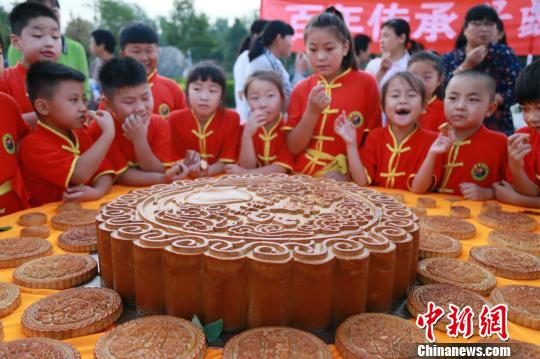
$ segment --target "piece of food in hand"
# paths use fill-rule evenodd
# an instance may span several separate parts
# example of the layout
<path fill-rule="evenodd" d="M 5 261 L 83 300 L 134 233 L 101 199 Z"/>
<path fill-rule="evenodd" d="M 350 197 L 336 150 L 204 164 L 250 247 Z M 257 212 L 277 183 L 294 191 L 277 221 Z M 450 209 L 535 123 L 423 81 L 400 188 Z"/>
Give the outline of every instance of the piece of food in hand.
<path fill-rule="evenodd" d="M 450 126 L 448 122 L 443 122 L 438 128 L 439 131 L 445 136 L 447 136 L 449 131 Z"/>
<path fill-rule="evenodd" d="M 200 168 L 202 171 L 206 171 L 207 170 L 209 166 L 207 162 L 208 161 L 202 160 L 201 160 L 199 164 Z"/>

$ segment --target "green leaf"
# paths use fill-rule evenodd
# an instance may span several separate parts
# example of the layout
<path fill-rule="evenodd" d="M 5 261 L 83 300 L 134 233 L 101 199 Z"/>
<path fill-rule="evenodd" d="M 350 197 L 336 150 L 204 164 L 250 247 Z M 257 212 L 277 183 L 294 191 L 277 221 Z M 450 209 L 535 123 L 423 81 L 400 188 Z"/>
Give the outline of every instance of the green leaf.
<path fill-rule="evenodd" d="M 215 321 L 204 326 L 203 329 L 206 336 L 207 341 L 211 342 L 212 341 L 220 337 L 221 334 L 223 330 L 223 326 L 224 324 L 222 319 L 218 319 L 220 320 Z"/>
<path fill-rule="evenodd" d="M 0 227 L 0 232 L 7 231 L 11 230 L 13 228 L 10 226 L 3 226 L 5 227 Z"/>
<path fill-rule="evenodd" d="M 193 315 L 192 322 L 191 320 L 192 324 L 193 324 L 198 327 L 204 331 L 204 328 L 197 315 Z"/>

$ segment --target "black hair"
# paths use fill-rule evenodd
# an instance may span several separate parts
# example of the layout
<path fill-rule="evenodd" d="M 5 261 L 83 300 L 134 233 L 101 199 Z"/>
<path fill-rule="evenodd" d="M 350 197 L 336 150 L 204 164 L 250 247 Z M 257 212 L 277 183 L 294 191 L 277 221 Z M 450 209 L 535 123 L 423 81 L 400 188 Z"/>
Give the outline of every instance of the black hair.
<path fill-rule="evenodd" d="M 426 92 L 424 83 L 421 79 L 410 72 L 405 71 L 403 72 L 399 72 L 391 76 L 385 83 L 382 88 L 381 93 L 381 100 L 382 108 L 385 109 L 385 100 L 388 89 L 391 82 L 396 79 L 400 79 L 403 80 L 412 87 L 415 91 L 421 95 L 422 103 L 426 103 Z"/>
<path fill-rule="evenodd" d="M 225 98 L 226 86 L 226 77 L 224 72 L 222 68 L 214 62 L 210 61 L 202 61 L 191 68 L 188 74 L 186 82 L 186 96 L 190 97 L 189 96 L 189 85 L 196 81 L 205 81 L 209 80 L 213 82 L 218 84 L 222 90 L 222 99 Z"/>
<path fill-rule="evenodd" d="M 515 85 L 514 94 L 516 99 L 518 103 L 522 105 L 533 102 L 540 101 L 540 60 L 536 60 L 523 69 L 517 78 Z"/>
<path fill-rule="evenodd" d="M 54 7 L 59 9 L 60 7 L 58 0 L 27 0 L 27 2 L 32 3 L 38 3 L 43 5 L 48 6 Z"/>
<path fill-rule="evenodd" d="M 249 55 L 249 60 L 252 61 L 263 53 L 264 48 L 271 45 L 278 35 L 284 37 L 288 35 L 294 35 L 294 29 L 288 24 L 280 20 L 269 21 L 266 25 L 262 33 L 258 38 L 254 40 L 250 46 Z"/>
<path fill-rule="evenodd" d="M 250 35 L 248 36 L 243 40 L 237 53 L 237 57 L 239 55 L 250 48 L 252 41 L 254 41 L 260 34 L 264 29 L 264 27 L 268 24 L 269 20 L 257 19 L 251 24 L 250 31 Z"/>
<path fill-rule="evenodd" d="M 23 30 L 28 24 L 32 20 L 39 17 L 47 17 L 52 19 L 60 26 L 57 18 L 53 11 L 48 7 L 44 5 L 37 3 L 21 3 L 15 6 L 12 10 L 9 15 L 9 21 L 12 33 L 18 36 L 20 36 Z"/>
<path fill-rule="evenodd" d="M 148 25 L 141 22 L 131 22 L 121 29 L 119 37 L 119 41 L 121 50 L 124 50 L 125 46 L 129 44 L 158 44 L 158 37 L 156 32 L 153 28 Z"/>
<path fill-rule="evenodd" d="M 32 103 L 39 97 L 50 98 L 54 95 L 55 89 L 62 81 L 74 81 L 82 83 L 85 81 L 85 77 L 81 72 L 61 64 L 55 62 L 43 61 L 38 61 L 30 66 L 27 74 L 26 83 L 28 95 Z"/>
<path fill-rule="evenodd" d="M 141 63 L 130 57 L 123 57 L 121 58 L 114 58 L 106 62 L 102 67 L 99 73 L 99 81 L 106 96 L 110 99 L 114 96 L 114 91 L 121 88 L 128 87 L 135 87 L 147 83 L 146 71 Z"/>
<path fill-rule="evenodd" d="M 385 27 L 391 28 L 397 36 L 405 35 L 405 40 L 404 45 L 410 54 L 423 50 L 423 46 L 416 41 L 410 38 L 410 27 L 409 22 L 405 20 L 400 18 L 395 18 L 389 20 L 385 22 L 381 25 L 381 29 Z"/>
<path fill-rule="evenodd" d="M 113 34 L 110 31 L 102 29 L 97 29 L 92 32 L 91 34 L 97 46 L 104 44 L 105 49 L 110 53 L 114 53 L 115 48 L 116 44 L 116 41 Z"/>
<path fill-rule="evenodd" d="M 272 83 L 277 87 L 280 94 L 282 100 L 285 101 L 285 95 L 283 81 L 282 77 L 278 73 L 274 71 L 256 71 L 247 78 L 245 82 L 244 89 L 244 95 L 247 100 L 248 96 L 248 92 L 249 88 L 254 81 L 258 80 L 262 81 L 266 81 Z"/>
<path fill-rule="evenodd" d="M 496 92 L 496 82 L 494 78 L 485 72 L 481 71 L 473 70 L 466 70 L 456 74 L 451 78 L 449 84 L 454 78 L 465 77 L 470 78 L 474 80 L 480 80 L 484 81 L 490 97 L 490 101 L 494 101 Z M 448 84 L 447 87 L 448 89 Z"/>
<path fill-rule="evenodd" d="M 353 39 L 355 52 L 357 55 L 368 50 L 369 45 L 372 41 L 372 39 L 368 36 L 364 34 L 356 34 Z"/>
<path fill-rule="evenodd" d="M 349 45 L 349 51 L 343 58 L 341 66 L 342 70 L 346 70 L 350 68 L 357 70 L 357 65 L 354 52 L 354 46 L 351 34 L 345 22 L 342 14 L 335 7 L 331 6 L 321 13 L 312 18 L 308 23 L 304 31 L 304 41 L 306 44 L 309 32 L 312 28 L 328 28 L 333 30 L 335 35 L 343 44 L 348 43 Z"/>

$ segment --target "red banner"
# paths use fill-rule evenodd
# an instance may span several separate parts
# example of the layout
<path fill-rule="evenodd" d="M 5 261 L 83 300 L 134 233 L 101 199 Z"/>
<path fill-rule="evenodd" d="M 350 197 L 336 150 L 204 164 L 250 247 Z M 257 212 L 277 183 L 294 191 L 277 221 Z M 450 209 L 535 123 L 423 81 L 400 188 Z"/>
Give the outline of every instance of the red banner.
<path fill-rule="evenodd" d="M 340 0 L 336 2 L 320 0 L 261 0 L 261 18 L 268 19 L 279 19 L 291 24 L 295 31 L 293 49 L 300 52 L 303 48 L 303 31 L 308 21 L 329 6 L 334 5 L 341 11 L 353 35 L 359 33 L 364 33 L 371 37 L 374 43 L 378 42 L 381 24 L 392 18 L 402 18 L 410 22 L 411 28 L 411 37 L 420 42 L 429 50 L 435 50 L 442 54 L 451 51 L 454 47 L 455 40 L 459 33 L 464 21 L 465 13 L 476 3 L 464 0 L 444 1 L 410 0 L 387 1 L 353 0 Z M 529 54 L 540 55 L 540 0 L 493 0 L 484 2 L 494 7 L 504 23 L 508 43 L 518 55 L 525 55 Z M 373 45 L 372 52 L 378 52 L 379 48 Z"/>

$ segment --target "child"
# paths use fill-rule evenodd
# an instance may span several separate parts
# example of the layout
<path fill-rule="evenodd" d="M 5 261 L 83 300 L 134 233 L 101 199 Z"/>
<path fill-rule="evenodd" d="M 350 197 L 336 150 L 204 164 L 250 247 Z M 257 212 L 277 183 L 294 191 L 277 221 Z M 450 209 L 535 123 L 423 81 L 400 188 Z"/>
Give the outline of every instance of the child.
<path fill-rule="evenodd" d="M 512 185 L 505 181 L 494 184 L 495 194 L 498 200 L 507 203 L 527 207 L 540 208 L 540 59 L 525 68 L 517 78 L 515 89 L 516 99 L 523 109 L 525 120 L 528 126 L 519 130 L 508 138 L 508 152 L 509 158 L 507 176 Z"/>
<path fill-rule="evenodd" d="M 103 107 L 113 115 L 116 134 L 108 156 L 118 176 L 118 183 L 128 185 L 141 186 L 159 183 L 168 183 L 178 178 L 178 172 L 182 169 L 180 164 L 176 164 L 166 171 L 165 167 L 169 165 L 170 157 L 170 133 L 167 121 L 159 115 L 152 114 L 153 99 L 143 66 L 139 62 L 129 57 L 117 59 L 112 59 L 103 65 L 99 75 L 104 94 Z M 89 129 L 95 139 L 102 133 L 98 123 L 92 123 Z"/>
<path fill-rule="evenodd" d="M 505 175 L 507 159 L 506 137 L 502 134 L 487 129 L 484 125 L 484 119 L 492 114 L 497 106 L 495 99 L 495 81 L 486 73 L 468 70 L 455 75 L 450 81 L 446 89 L 444 104 L 446 117 L 455 134 L 456 141 L 443 160 L 444 175 L 439 187 L 438 192 L 462 195 L 469 200 L 485 200 L 494 198 L 493 184 L 503 179 Z"/>
<path fill-rule="evenodd" d="M 121 30 L 119 37 L 121 50 L 121 55 L 131 57 L 143 64 L 154 99 L 153 113 L 165 117 L 172 111 L 179 110 L 185 108 L 184 93 L 176 82 L 167 78 L 160 76 L 157 71 L 157 67 L 159 54 L 158 37 L 155 31 L 149 26 L 139 22 L 129 24 Z"/>
<path fill-rule="evenodd" d="M 294 88 L 291 98 L 288 115 L 288 122 L 284 129 L 290 131 L 287 137 L 288 148 L 293 155 L 297 155 L 294 172 L 317 176 L 323 176 L 346 180 L 347 169 L 346 146 L 343 140 L 337 136 L 334 130 L 334 124 L 339 114 L 345 111 L 348 120 L 355 126 L 359 143 L 362 143 L 365 133 L 381 124 L 381 114 L 377 84 L 372 76 L 362 71 L 357 71 L 351 36 L 338 11 L 332 7 L 311 19 L 304 32 L 307 55 L 314 74 L 302 81 Z"/>
<path fill-rule="evenodd" d="M 189 166 L 189 171 L 192 177 L 199 177 L 212 176 L 223 173 L 226 165 L 237 161 L 241 129 L 239 123 L 239 116 L 235 111 L 223 108 L 221 104 L 224 98 L 226 85 L 225 75 L 220 67 L 211 62 L 201 62 L 193 67 L 188 74 L 186 87 L 187 97 L 189 108 L 171 113 L 168 120 L 171 128 L 171 136 L 175 139 L 172 143 L 172 160 L 179 160 L 186 159 L 190 150 L 198 153 L 202 161 L 194 163 Z"/>
<path fill-rule="evenodd" d="M 20 112 L 16 103 L 11 97 L 3 93 L 0 93 L 0 107 L 2 110 L 0 125 L 0 137 L 2 140 L 2 148 L 0 148 L 0 162 L 2 165 L 2 170 L 0 174 L 0 216 L 6 215 L 27 208 L 27 199 L 23 181 L 17 160 L 17 144 L 29 131 L 27 124 L 22 119 Z M 4 61 L 3 57 L 4 49 L 1 33 L 0 36 L 0 77 L 3 70 Z"/>
<path fill-rule="evenodd" d="M 4 92 L 13 97 L 18 104 L 24 120 L 33 128 L 36 124 L 37 118 L 27 94 L 26 83 L 26 76 L 28 68 L 33 64 L 41 60 L 57 61 L 61 51 L 61 38 L 58 21 L 53 11 L 44 5 L 33 3 L 21 3 L 13 8 L 9 16 L 9 20 L 12 31 L 11 37 L 11 44 L 23 54 L 19 63 L 15 66 L 4 70 L 3 74 L 0 80 L 0 92 Z"/>
<path fill-rule="evenodd" d="M 39 206 L 49 202 L 62 200 L 87 201 L 98 199 L 109 192 L 115 175 L 111 165 L 106 159 L 107 151 L 114 138 L 114 124 L 110 115 L 102 111 L 96 113 L 88 112 L 85 104 L 84 89 L 85 76 L 75 70 L 60 64 L 49 62 L 37 62 L 29 68 L 27 79 L 27 86 L 30 99 L 39 118 L 36 130 L 23 139 L 20 150 L 20 164 L 31 206 Z M 87 115 L 93 118 L 103 132 L 94 143 L 84 129 Z"/>
<path fill-rule="evenodd" d="M 442 152 L 450 143 L 447 137 L 442 137 L 436 142 L 437 134 L 423 129 L 418 122 L 424 107 L 426 91 L 421 80 L 413 74 L 406 72 L 401 72 L 392 76 L 384 85 L 382 91 L 382 105 L 388 120 L 388 125 L 383 128 L 377 128 L 370 132 L 362 149 L 359 157 L 354 127 L 343 115 L 336 121 L 336 131 L 347 144 L 348 161 L 352 178 L 359 186 L 372 185 L 411 190 L 417 193 L 422 193 L 434 187 L 441 173 L 424 171 L 419 173 L 421 166 L 429 151 Z"/>
<path fill-rule="evenodd" d="M 438 128 L 446 121 L 444 115 L 444 103 L 436 96 L 444 79 L 444 68 L 441 60 L 437 55 L 432 52 L 421 51 L 411 56 L 408 63 L 408 70 L 419 77 L 423 81 L 426 91 L 427 104 L 425 109 L 420 118 L 420 126 L 425 129 L 430 131 L 439 132 Z"/>
<path fill-rule="evenodd" d="M 251 112 L 247 122 L 244 126 L 241 142 L 240 156 L 238 165 L 230 164 L 225 167 L 226 172 L 235 174 L 254 173 L 268 174 L 273 173 L 285 173 L 292 169 L 295 160 L 288 150 L 286 143 L 286 134 L 282 129 L 285 124 L 281 113 L 285 99 L 282 78 L 276 73 L 271 71 L 255 72 L 246 81 L 244 95 L 250 107 Z"/>

